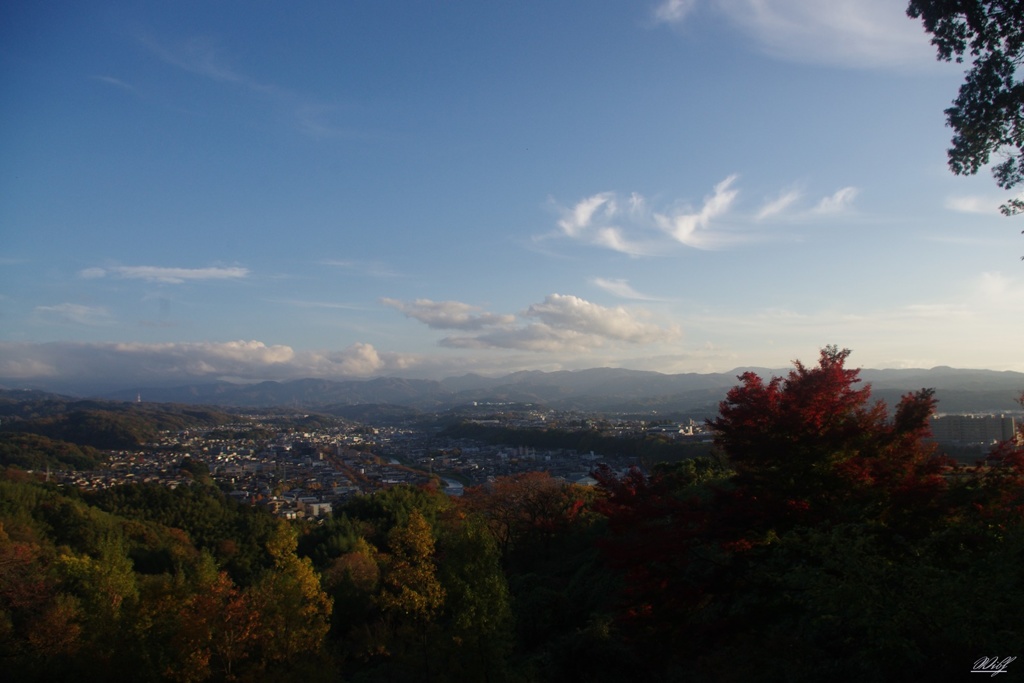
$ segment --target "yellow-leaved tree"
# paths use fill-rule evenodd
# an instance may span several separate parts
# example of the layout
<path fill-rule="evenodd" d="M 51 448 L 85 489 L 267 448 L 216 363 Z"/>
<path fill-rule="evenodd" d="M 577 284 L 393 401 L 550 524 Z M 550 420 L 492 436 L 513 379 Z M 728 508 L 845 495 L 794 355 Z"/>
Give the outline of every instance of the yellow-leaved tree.
<path fill-rule="evenodd" d="M 377 597 L 377 605 L 386 623 L 390 642 L 385 648 L 398 665 L 415 665 L 420 667 L 420 674 L 426 676 L 430 669 L 430 655 L 429 640 L 437 617 L 445 601 L 445 592 L 439 579 L 434 555 L 435 541 L 431 527 L 418 509 L 413 509 L 406 524 L 394 528 L 388 536 L 389 553 L 382 556 L 380 590 Z"/>
<path fill-rule="evenodd" d="M 297 542 L 295 530 L 282 520 L 266 546 L 274 565 L 261 576 L 251 590 L 254 602 L 262 615 L 264 660 L 269 664 L 278 664 L 291 668 L 307 663 L 310 655 L 319 655 L 330 626 L 333 601 L 322 588 L 319 576 L 308 558 L 301 558 L 296 555 Z"/>

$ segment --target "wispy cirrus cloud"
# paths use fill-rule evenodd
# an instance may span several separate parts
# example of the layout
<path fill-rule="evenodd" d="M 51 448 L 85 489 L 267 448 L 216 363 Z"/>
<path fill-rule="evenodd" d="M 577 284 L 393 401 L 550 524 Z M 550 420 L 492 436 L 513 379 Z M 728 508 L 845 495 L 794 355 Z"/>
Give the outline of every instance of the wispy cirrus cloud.
<path fill-rule="evenodd" d="M 48 306 L 38 306 L 33 309 L 33 317 L 39 320 L 52 323 L 91 326 L 98 326 L 112 322 L 112 317 L 109 311 L 103 307 L 92 306 L 70 303 L 62 303 Z"/>
<path fill-rule="evenodd" d="M 179 41 L 161 41 L 149 34 L 139 34 L 136 39 L 156 57 L 167 64 L 199 76 L 219 82 L 240 84 L 256 92 L 269 93 L 283 92 L 276 87 L 261 83 L 238 72 L 229 62 L 216 40 L 208 36 L 195 36 Z"/>
<path fill-rule="evenodd" d="M 368 132 L 348 126 L 339 124 L 338 120 L 344 112 L 348 111 L 348 107 L 311 102 L 303 102 L 295 106 L 295 117 L 298 128 L 301 132 L 312 138 L 319 140 L 340 139 L 348 140 L 357 139 L 364 139 L 368 137 Z"/>
<path fill-rule="evenodd" d="M 1024 314 L 1024 277 L 1007 275 L 999 271 L 981 273 L 973 285 L 972 290 L 976 298 L 974 306 L 983 305 L 1006 311 L 1012 315 L 1011 311 L 1019 311 Z"/>
<path fill-rule="evenodd" d="M 347 139 L 363 136 L 360 132 L 336 121 L 339 113 L 346 109 L 333 103 L 324 102 L 274 83 L 255 78 L 234 65 L 217 40 L 209 36 L 194 36 L 178 41 L 158 39 L 150 34 L 139 33 L 137 37 L 138 42 L 152 54 L 167 65 L 215 82 L 231 85 L 258 96 L 291 112 L 294 127 L 300 132 L 315 139 Z"/>
<path fill-rule="evenodd" d="M 770 0 L 664 0 L 653 7 L 652 16 L 657 23 L 675 25 L 691 21 L 697 7 L 705 7 L 747 36 L 760 51 L 778 59 L 864 68 L 935 68 L 934 50 L 920 23 L 906 18 L 905 3 L 895 3 L 889 0 Z M 699 15 L 704 18 L 711 16 L 710 12 Z"/>
<path fill-rule="evenodd" d="M 789 189 L 782 192 L 775 198 L 767 201 L 754 213 L 754 220 L 758 222 L 770 220 L 775 222 L 784 221 L 800 222 L 812 218 L 819 218 L 826 215 L 837 216 L 849 213 L 854 207 L 855 200 L 860 195 L 860 189 L 852 186 L 846 186 L 828 195 L 822 197 L 812 204 L 804 203 L 805 193 L 802 189 Z"/>
<path fill-rule="evenodd" d="M 740 208 L 739 174 L 731 174 L 716 184 L 700 203 L 680 202 L 657 210 L 641 195 L 635 192 L 623 200 L 614 192 L 603 192 L 583 198 L 571 207 L 559 207 L 558 232 L 534 238 L 536 241 L 563 238 L 636 257 L 665 254 L 678 245 L 703 250 L 723 249 L 772 238 L 762 231 L 758 232 L 756 223 L 770 219 L 774 222 L 800 222 L 827 214 L 839 215 L 849 211 L 859 193 L 859 188 L 848 186 L 820 199 L 816 204 L 800 206 L 805 194 L 802 189 L 792 188 L 782 191 L 755 210 Z"/>
<path fill-rule="evenodd" d="M 394 278 L 401 277 L 404 275 L 383 262 L 376 261 L 348 260 L 344 259 L 327 259 L 318 262 L 319 264 L 361 275 L 366 275 L 377 278 Z"/>
<path fill-rule="evenodd" d="M 556 222 L 559 229 L 558 236 L 631 256 L 641 256 L 654 251 L 653 245 L 627 237 L 627 232 L 638 234 L 644 229 L 644 222 L 650 220 L 638 215 L 635 209 L 636 195 L 631 198 L 633 201 L 625 211 L 617 201 L 614 193 L 600 193 L 583 199 L 568 208 L 559 208 L 562 217 Z M 549 239 L 549 235 L 534 240 Z"/>
<path fill-rule="evenodd" d="M 664 237 L 668 235 L 675 242 L 691 247 L 706 249 L 721 246 L 727 239 L 712 235 L 710 229 L 712 220 L 726 213 L 739 192 L 732 185 L 738 176 L 732 175 L 716 185 L 714 194 L 706 199 L 699 210 L 688 207 L 663 213 L 654 211 L 643 196 L 634 192 L 623 202 L 615 192 L 603 192 L 584 198 L 571 207 L 559 209 L 562 216 L 557 222 L 560 236 L 632 256 L 645 256 L 660 253 L 667 247 Z"/>
<path fill-rule="evenodd" d="M 568 208 L 560 208 L 561 217 L 557 222 L 560 235 L 632 256 L 638 256 L 650 253 L 656 249 L 649 236 L 643 236 L 639 239 L 631 238 L 627 233 L 639 234 L 649 228 L 650 218 L 646 213 L 645 200 L 634 192 L 625 203 L 620 203 L 615 192 L 603 192 L 585 198 Z"/>
<path fill-rule="evenodd" d="M 947 209 L 961 213 L 985 215 L 1000 215 L 999 208 L 1005 201 L 989 197 L 979 196 L 974 196 L 955 196 L 949 197 L 944 201 L 944 205 Z"/>
<path fill-rule="evenodd" d="M 652 301 L 657 299 L 643 294 L 632 287 L 626 279 L 609 279 L 596 277 L 589 280 L 592 284 L 605 291 L 621 298 L 635 300 L 643 300 Z"/>
<path fill-rule="evenodd" d="M 662 214 L 654 214 L 655 223 L 677 241 L 685 245 L 701 249 L 716 248 L 731 240 L 719 233 L 708 231 L 712 221 L 728 212 L 740 192 L 733 186 L 738 176 L 733 174 L 717 184 L 712 195 L 705 197 L 702 207 L 695 211 L 691 209 L 679 211 L 670 215 Z"/>
<path fill-rule="evenodd" d="M 759 221 L 782 214 L 791 206 L 801 199 L 802 195 L 802 191 L 795 189 L 791 189 L 785 191 L 775 198 L 765 203 L 758 211 L 755 218 Z"/>
<path fill-rule="evenodd" d="M 572 237 L 578 237 L 594 223 L 595 217 L 600 211 L 600 217 L 607 219 L 612 218 L 619 212 L 614 197 L 614 193 L 604 192 L 586 198 L 580 201 L 569 210 L 564 212 L 563 218 L 558 221 L 558 225 L 565 235 Z"/>
<path fill-rule="evenodd" d="M 93 79 L 111 86 L 128 91 L 134 92 L 135 88 L 131 85 L 117 78 L 106 75 L 93 75 Z"/>
<path fill-rule="evenodd" d="M 859 189 L 855 187 L 849 186 L 840 189 L 833 194 L 821 199 L 815 207 L 814 212 L 820 214 L 835 214 L 844 212 L 851 208 L 854 201 L 859 193 Z"/>
<path fill-rule="evenodd" d="M 696 0 L 664 0 L 655 7 L 653 13 L 655 21 L 659 23 L 677 23 L 683 21 L 692 12 L 696 5 Z"/>
<path fill-rule="evenodd" d="M 614 226 L 606 226 L 596 230 L 594 236 L 594 244 L 610 249 L 617 252 L 633 256 L 637 256 L 646 254 L 650 251 L 649 246 L 628 239 L 622 229 Z"/>
<path fill-rule="evenodd" d="M 348 310 L 363 310 L 367 307 L 359 305 L 326 301 L 320 301 L 293 299 L 269 299 L 268 302 L 297 308 L 306 309 Z"/>
<path fill-rule="evenodd" d="M 192 281 L 222 280 L 245 279 L 250 273 L 249 269 L 242 267 L 223 267 L 189 268 L 149 266 L 116 266 L 104 268 L 97 267 L 80 270 L 80 276 L 86 279 L 98 279 L 108 277 L 114 277 L 122 279 L 136 279 L 167 284 L 181 284 Z"/>

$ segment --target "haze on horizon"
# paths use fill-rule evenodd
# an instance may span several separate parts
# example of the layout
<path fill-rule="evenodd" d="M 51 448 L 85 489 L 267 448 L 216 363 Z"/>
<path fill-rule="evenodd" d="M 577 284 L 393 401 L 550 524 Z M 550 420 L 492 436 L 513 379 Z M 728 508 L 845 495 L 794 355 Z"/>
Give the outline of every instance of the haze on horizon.
<path fill-rule="evenodd" d="M 1024 281 L 1020 219 L 1002 218 L 997 209 L 1006 199 L 988 176 L 954 177 L 945 166 L 949 135 L 942 116 L 962 78 L 963 67 L 937 62 L 925 31 L 889 0 L 775 0 L 672 0 L 644 3 L 523 2 L 505 6 L 448 3 L 253 5 L 243 2 L 42 6 L 17 0 L 0 9 L 2 250 L 0 257 L 0 382 L 37 382 L 405 377 L 436 378 L 476 373 L 617 367 L 664 372 L 726 372 L 741 365 L 784 369 L 796 358 L 812 363 L 826 343 L 852 348 L 854 366 L 876 368 L 949 366 L 1024 371 Z"/>

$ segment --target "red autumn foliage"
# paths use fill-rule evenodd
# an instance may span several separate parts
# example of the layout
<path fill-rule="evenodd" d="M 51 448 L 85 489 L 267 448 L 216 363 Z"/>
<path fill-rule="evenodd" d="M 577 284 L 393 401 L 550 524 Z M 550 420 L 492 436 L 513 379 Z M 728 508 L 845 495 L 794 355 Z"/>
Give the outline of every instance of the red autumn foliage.
<path fill-rule="evenodd" d="M 891 416 L 885 403 L 871 401 L 870 386 L 859 386 L 859 370 L 844 367 L 850 351 L 827 346 L 814 368 L 798 362 L 785 378 L 766 380 L 746 372 L 720 405 L 720 416 L 708 422 L 715 432 L 717 447 L 734 471 L 696 488 L 662 470 L 649 477 L 635 470 L 619 478 L 606 470 L 596 474 L 607 495 L 598 508 L 608 519 L 611 534 L 605 548 L 608 558 L 622 570 L 626 585 L 624 615 L 629 633 L 650 643 L 685 639 L 693 649 L 727 635 L 738 617 L 728 603 L 749 588 L 748 568 L 768 554 L 777 539 L 791 530 L 876 520 L 897 535 L 919 536 L 949 513 L 947 473 L 952 461 L 935 456 L 934 446 L 925 440 L 936 402 L 930 389 L 905 395 Z"/>

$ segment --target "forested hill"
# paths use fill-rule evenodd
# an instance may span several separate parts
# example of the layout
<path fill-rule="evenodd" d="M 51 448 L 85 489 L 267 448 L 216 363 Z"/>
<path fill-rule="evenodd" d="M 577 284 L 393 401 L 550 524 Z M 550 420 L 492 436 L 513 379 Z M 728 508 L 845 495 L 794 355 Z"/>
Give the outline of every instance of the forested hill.
<path fill-rule="evenodd" d="M 75 399 L 50 395 L 34 395 L 28 400 L 17 400 L 24 395 L 20 392 L 2 392 L 0 396 L 0 433 L 28 433 L 51 439 L 99 449 L 129 449 L 153 441 L 160 431 L 219 426 L 237 419 L 219 410 L 186 405 L 137 403 Z"/>

